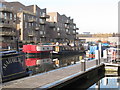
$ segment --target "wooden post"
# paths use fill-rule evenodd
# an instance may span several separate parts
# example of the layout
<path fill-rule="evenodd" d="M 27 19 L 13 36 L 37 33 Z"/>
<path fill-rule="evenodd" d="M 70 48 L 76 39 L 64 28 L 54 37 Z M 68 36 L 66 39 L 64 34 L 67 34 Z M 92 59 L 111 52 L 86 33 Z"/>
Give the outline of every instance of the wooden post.
<path fill-rule="evenodd" d="M 85 60 L 81 60 L 81 71 L 85 71 L 86 69 L 86 61 Z"/>
<path fill-rule="evenodd" d="M 105 62 L 108 62 L 108 48 L 107 51 L 107 61 Z"/>
<path fill-rule="evenodd" d="M 99 80 L 96 84 L 96 86 L 95 90 L 100 90 L 100 82 Z"/>
<path fill-rule="evenodd" d="M 120 66 L 118 66 L 118 76 L 120 76 Z"/>
<path fill-rule="evenodd" d="M 100 56 L 101 52 L 100 54 L 100 50 L 98 50 L 98 66 L 100 63 L 100 58 L 101 60 Z"/>

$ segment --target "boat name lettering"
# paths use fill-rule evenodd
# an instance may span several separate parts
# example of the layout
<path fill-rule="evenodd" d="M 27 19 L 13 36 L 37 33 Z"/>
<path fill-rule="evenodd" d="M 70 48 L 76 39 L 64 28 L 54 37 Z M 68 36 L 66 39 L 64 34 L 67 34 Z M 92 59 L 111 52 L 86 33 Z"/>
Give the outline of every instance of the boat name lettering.
<path fill-rule="evenodd" d="M 7 60 L 3 63 L 3 69 L 6 69 L 7 68 L 9 64 L 16 63 L 17 63 L 17 62 L 22 64 L 22 60 L 14 58 L 11 58 Z"/>

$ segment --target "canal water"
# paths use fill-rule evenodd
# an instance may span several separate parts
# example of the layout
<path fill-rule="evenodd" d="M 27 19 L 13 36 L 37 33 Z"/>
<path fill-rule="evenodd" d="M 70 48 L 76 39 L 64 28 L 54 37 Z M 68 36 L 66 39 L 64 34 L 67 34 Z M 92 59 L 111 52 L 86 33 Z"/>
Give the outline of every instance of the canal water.
<path fill-rule="evenodd" d="M 9 57 L 2 58 L 2 71 L 3 81 L 7 81 L 15 79 L 20 78 L 31 75 L 33 75 L 45 72 L 56 69 L 67 66 L 74 64 L 77 64 L 75 63 L 80 62 L 81 57 L 84 57 L 84 54 L 64 56 L 60 56 L 54 57 L 52 55 L 41 57 L 28 57 L 23 54 L 24 55 L 21 55 Z"/>
<path fill-rule="evenodd" d="M 4 80 L 7 81 L 12 80 L 25 77 L 31 75 L 33 75 L 45 72 L 56 69 L 63 67 L 64 67 L 78 63 L 79 63 L 82 58 L 80 57 L 84 57 L 84 54 L 80 54 L 78 55 L 62 56 L 60 56 L 54 57 L 50 55 L 51 56 L 41 57 L 29 57 L 29 58 L 24 55 L 20 55 L 11 57 L 2 58 L 2 70 L 3 82 Z M 79 87 L 79 82 L 77 87 L 76 85 L 76 87 L 80 88 L 80 87 L 85 85 L 86 84 L 90 85 L 88 89 L 86 90 L 92 90 L 90 89 L 95 90 L 93 89 L 98 90 L 104 89 L 119 90 L 120 88 L 120 78 L 119 76 L 113 77 L 107 77 L 103 75 L 101 77 L 97 76 L 99 77 L 94 78 L 95 80 L 94 81 L 96 82 L 92 82 L 92 84 L 91 83 L 87 81 L 88 82 L 82 82 L 80 86 Z M 93 81 L 93 78 L 92 80 L 90 81 Z"/>
<path fill-rule="evenodd" d="M 118 76 L 116 77 L 105 77 L 100 80 L 86 90 L 94 90 L 92 89 L 99 90 L 104 90 L 102 89 L 107 90 L 105 89 L 109 90 L 107 89 L 114 90 L 120 90 L 120 77 Z"/>

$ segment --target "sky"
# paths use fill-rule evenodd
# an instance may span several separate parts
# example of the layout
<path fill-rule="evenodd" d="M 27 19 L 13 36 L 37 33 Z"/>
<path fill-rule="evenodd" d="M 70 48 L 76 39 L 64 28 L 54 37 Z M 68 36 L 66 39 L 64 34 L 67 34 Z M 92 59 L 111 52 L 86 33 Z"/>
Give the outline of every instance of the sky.
<path fill-rule="evenodd" d="M 18 1 L 27 6 L 28 5 L 36 4 L 37 5 L 41 8 L 47 8 L 47 12 L 59 12 L 60 15 L 64 14 L 69 17 L 69 16 L 73 19 L 76 24 L 76 25 L 79 29 L 79 33 L 85 32 L 98 33 L 109 33 L 118 32 L 118 1 L 120 0 L 5 0 L 9 2 L 14 1 Z"/>

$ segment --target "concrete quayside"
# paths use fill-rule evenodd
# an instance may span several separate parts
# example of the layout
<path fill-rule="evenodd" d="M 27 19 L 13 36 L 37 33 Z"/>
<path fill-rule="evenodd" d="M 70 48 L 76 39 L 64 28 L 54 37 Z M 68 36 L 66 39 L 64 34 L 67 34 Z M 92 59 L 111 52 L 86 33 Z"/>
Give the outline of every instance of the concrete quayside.
<path fill-rule="evenodd" d="M 2 87 L 4 88 L 2 89 L 9 88 L 18 88 L 39 89 L 44 89 L 61 88 L 68 88 L 68 86 L 72 85 L 73 81 L 75 83 L 76 81 L 83 82 L 85 80 L 93 79 L 95 77 L 105 72 L 105 66 L 107 65 L 103 64 L 106 60 L 105 59 L 101 59 L 99 64 L 98 65 L 98 60 L 85 61 L 85 62 L 83 61 L 76 64 L 61 68 L 47 72 L 43 73 L 28 77 L 12 81 L 5 83 L 3 83 Z M 84 85 L 84 87 L 82 87 L 83 85 L 80 87 L 78 88 L 86 88 L 90 87 L 91 84 L 86 85 L 88 86 Z M 105 75 L 103 74 L 101 77 L 102 77 Z M 77 87 L 73 87 L 71 88 L 75 88 Z M 109 65 L 109 63 L 106 64 Z M 92 82 L 90 81 L 89 81 L 87 82 Z"/>

